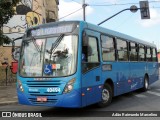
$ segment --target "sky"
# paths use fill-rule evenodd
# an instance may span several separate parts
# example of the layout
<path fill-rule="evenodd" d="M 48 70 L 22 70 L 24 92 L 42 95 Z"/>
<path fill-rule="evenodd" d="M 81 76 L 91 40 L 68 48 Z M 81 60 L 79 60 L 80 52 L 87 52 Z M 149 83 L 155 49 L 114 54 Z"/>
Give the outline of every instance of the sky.
<path fill-rule="evenodd" d="M 156 44 L 158 49 L 160 49 L 160 39 L 159 34 L 160 36 L 160 0 L 147 0 L 149 1 L 150 19 L 141 19 L 140 9 L 135 13 L 130 12 L 132 11 L 125 11 L 120 14 L 109 20 L 100 26 L 123 33 L 148 42 Z M 109 17 L 120 11 L 124 9 L 129 8 L 133 5 L 136 5 L 139 9 L 139 1 L 141 0 L 85 0 L 85 3 L 89 5 L 86 8 L 86 21 L 93 24 L 97 24 Z M 60 0 L 59 9 L 59 17 L 60 21 L 77 20 L 83 20 L 83 10 L 78 9 L 82 8 L 82 1 L 84 0 Z M 69 14 L 74 12 L 75 12 L 76 13 L 69 15 Z M 75 11 L 79 10 L 80 11 L 76 12 Z"/>
<path fill-rule="evenodd" d="M 130 12 L 132 11 L 125 11 L 120 14 L 109 20 L 103 24 L 101 26 L 112 30 L 120 32 L 145 41 L 156 44 L 158 49 L 160 49 L 160 36 L 159 38 L 160 32 L 160 0 L 148 0 L 149 2 L 150 16 L 152 17 L 149 19 L 141 19 L 140 10 L 139 10 L 135 13 Z M 139 8 L 139 1 L 141 0 L 85 0 L 86 4 L 88 5 L 86 8 L 86 21 L 93 24 L 97 24 L 109 17 L 122 10 L 128 8 L 130 8 L 130 6 L 135 5 Z M 61 21 L 76 20 L 83 20 L 83 16 L 82 3 L 83 0 L 59 0 L 59 20 Z M 22 22 L 25 16 L 20 16 L 16 15 L 9 21 L 8 25 L 11 27 L 15 26 L 16 23 L 21 26 L 25 25 L 25 21 Z M 17 34 L 11 35 L 13 34 L 8 34 L 8 36 L 12 38 L 16 38 L 20 36 L 22 36 L 22 34 Z M 70 13 L 75 13 L 73 14 Z"/>

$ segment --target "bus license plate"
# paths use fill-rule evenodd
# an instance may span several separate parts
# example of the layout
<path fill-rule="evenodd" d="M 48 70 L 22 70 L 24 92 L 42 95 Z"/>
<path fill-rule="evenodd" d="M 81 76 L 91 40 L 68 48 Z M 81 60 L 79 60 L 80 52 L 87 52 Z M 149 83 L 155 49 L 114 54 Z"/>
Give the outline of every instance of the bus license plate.
<path fill-rule="evenodd" d="M 37 101 L 40 102 L 46 102 L 47 101 L 47 97 L 37 97 Z"/>

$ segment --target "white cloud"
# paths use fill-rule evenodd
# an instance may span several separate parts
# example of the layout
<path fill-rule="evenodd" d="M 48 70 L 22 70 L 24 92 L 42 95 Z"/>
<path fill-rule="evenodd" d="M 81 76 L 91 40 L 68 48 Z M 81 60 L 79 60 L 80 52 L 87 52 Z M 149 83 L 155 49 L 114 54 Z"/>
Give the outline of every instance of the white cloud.
<path fill-rule="evenodd" d="M 71 15 L 70 15 L 69 14 L 83 7 L 82 6 L 82 5 L 75 2 L 74 1 L 66 2 L 64 0 L 60 0 L 59 9 L 59 18 L 61 18 L 65 16 L 67 16 L 68 17 L 66 17 L 60 20 L 76 20 L 74 19 L 78 20 L 82 20 L 83 16 L 83 10 L 81 10 Z M 89 14 L 93 13 L 93 8 L 92 8 L 89 6 L 87 6 L 86 9 L 86 15 L 90 15 Z M 70 16 L 68 16 L 66 15 L 69 15 Z"/>
<path fill-rule="evenodd" d="M 139 24 L 142 26 L 147 28 L 148 27 L 157 26 L 155 25 L 160 25 L 160 15 L 157 10 L 153 9 L 150 9 L 150 19 L 146 20 L 140 20 Z"/>

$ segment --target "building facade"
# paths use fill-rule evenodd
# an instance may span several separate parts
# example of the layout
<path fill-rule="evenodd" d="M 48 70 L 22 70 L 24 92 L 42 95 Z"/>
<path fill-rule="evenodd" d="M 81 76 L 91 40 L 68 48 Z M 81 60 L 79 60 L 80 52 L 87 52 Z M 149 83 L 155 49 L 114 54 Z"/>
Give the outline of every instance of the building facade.
<path fill-rule="evenodd" d="M 22 0 L 22 2 L 17 5 L 15 9 L 16 12 L 14 16 L 9 22 L 9 24 L 3 26 L 3 33 L 7 35 L 12 39 L 14 39 L 23 35 L 23 34 L 27 28 L 50 22 L 53 22 L 58 21 L 58 10 L 59 0 Z M 6 47 L 0 46 L 0 61 L 1 63 L 5 61 L 7 60 L 9 64 L 13 61 L 12 56 L 11 49 L 11 45 L 8 47 Z M 3 64 L 0 64 L 0 65 L 1 66 Z"/>

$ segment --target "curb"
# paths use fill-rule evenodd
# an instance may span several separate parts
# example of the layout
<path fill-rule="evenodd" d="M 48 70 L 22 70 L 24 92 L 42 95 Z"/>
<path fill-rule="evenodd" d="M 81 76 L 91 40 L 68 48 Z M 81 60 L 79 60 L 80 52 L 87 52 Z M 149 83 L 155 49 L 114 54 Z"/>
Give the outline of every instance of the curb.
<path fill-rule="evenodd" d="M 19 104 L 18 103 L 18 101 L 6 101 L 4 102 L 0 102 L 0 106 L 7 105 Z"/>

